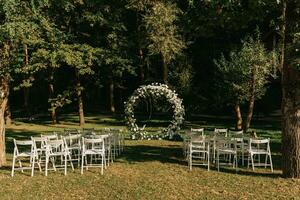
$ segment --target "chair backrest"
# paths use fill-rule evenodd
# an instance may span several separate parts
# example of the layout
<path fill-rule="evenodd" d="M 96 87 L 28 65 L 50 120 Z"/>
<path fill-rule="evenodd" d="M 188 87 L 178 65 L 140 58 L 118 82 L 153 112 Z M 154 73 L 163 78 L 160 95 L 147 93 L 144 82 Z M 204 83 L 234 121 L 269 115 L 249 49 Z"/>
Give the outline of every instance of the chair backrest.
<path fill-rule="evenodd" d="M 65 129 L 64 130 L 65 135 L 76 134 L 74 135 L 79 134 L 79 131 L 77 129 L 73 128 L 67 128 Z"/>
<path fill-rule="evenodd" d="M 47 140 L 46 145 L 47 150 L 51 152 L 52 153 L 65 151 L 66 150 L 65 148 L 65 144 L 63 140 L 64 139 L 57 139 L 53 140 Z"/>
<path fill-rule="evenodd" d="M 64 140 L 66 146 L 69 147 L 75 144 L 79 144 L 80 146 L 80 141 L 82 136 L 80 135 L 82 134 L 78 134 L 74 135 L 70 134 L 61 138 Z"/>
<path fill-rule="evenodd" d="M 232 139 L 236 140 L 238 142 L 243 142 L 244 135 L 243 130 L 239 131 L 234 131 L 230 130 L 229 133 L 229 137 Z"/>
<path fill-rule="evenodd" d="M 201 135 L 192 135 L 190 141 L 190 146 L 192 149 L 197 148 L 204 148 L 206 143 L 205 136 Z"/>
<path fill-rule="evenodd" d="M 99 149 L 103 149 L 104 151 L 104 139 L 102 138 L 93 138 L 93 139 L 82 137 L 82 143 L 83 151 L 91 149 L 95 149 L 95 148 Z"/>
<path fill-rule="evenodd" d="M 242 130 L 237 131 L 231 130 L 229 130 L 229 136 L 239 136 L 244 134 L 244 131 Z"/>
<path fill-rule="evenodd" d="M 35 150 L 35 146 L 33 141 L 31 140 L 19 140 L 13 139 L 14 143 L 14 153 L 17 155 L 23 152 L 29 152 L 27 151 L 33 152 Z M 19 148 L 19 146 L 22 146 L 22 148 Z"/>
<path fill-rule="evenodd" d="M 214 134 L 217 136 L 224 135 L 226 138 L 228 135 L 228 129 L 224 128 L 215 128 L 214 130 Z"/>
<path fill-rule="evenodd" d="M 269 152 L 270 148 L 270 141 L 269 137 L 268 139 L 256 139 L 250 138 L 249 141 L 249 150 L 251 151 L 253 149 L 261 149 L 268 150 Z"/>
<path fill-rule="evenodd" d="M 48 141 L 49 140 L 57 140 L 58 138 L 58 136 L 56 132 L 52 133 L 54 134 L 44 135 L 42 133 L 41 137 L 46 137 Z"/>
<path fill-rule="evenodd" d="M 216 141 L 216 147 L 219 148 L 224 148 L 237 149 L 237 140 L 232 140 L 231 138 L 225 137 L 218 137 L 218 139 Z"/>
<path fill-rule="evenodd" d="M 34 143 L 35 147 L 38 148 L 42 149 L 45 148 L 46 143 L 47 141 L 47 137 L 43 136 L 37 137 L 33 137 L 32 135 L 31 139 Z"/>
<path fill-rule="evenodd" d="M 203 136 L 204 134 L 204 128 L 191 128 L 191 132 L 192 136 L 194 134 L 199 134 Z"/>

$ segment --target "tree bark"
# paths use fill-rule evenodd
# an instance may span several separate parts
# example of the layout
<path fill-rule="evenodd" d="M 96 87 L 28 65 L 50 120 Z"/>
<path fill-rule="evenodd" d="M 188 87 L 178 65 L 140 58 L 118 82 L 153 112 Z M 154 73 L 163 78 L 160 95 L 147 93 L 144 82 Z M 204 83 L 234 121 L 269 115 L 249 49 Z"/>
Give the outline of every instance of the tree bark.
<path fill-rule="evenodd" d="M 50 115 L 52 120 L 52 124 L 54 124 L 58 123 L 57 113 L 56 110 L 57 112 L 56 108 L 52 108 L 51 106 L 50 111 Z M 54 97 L 54 85 L 51 81 L 49 84 L 49 97 L 50 99 Z"/>
<path fill-rule="evenodd" d="M 243 119 L 242 118 L 240 106 L 239 102 L 236 102 L 234 109 L 236 118 L 236 122 L 235 129 L 238 130 L 242 130 L 243 126 L 242 128 L 243 123 Z"/>
<path fill-rule="evenodd" d="M 26 116 L 30 116 L 29 101 L 29 89 L 28 87 L 24 87 L 23 89 L 24 101 L 24 105 L 25 113 L 28 115 Z M 24 45 L 25 53 L 25 65 L 27 66 L 29 63 L 28 45 L 26 44 Z"/>
<path fill-rule="evenodd" d="M 9 126 L 10 125 L 12 124 L 11 112 L 10 107 L 9 100 L 7 100 L 7 103 L 5 111 L 5 124 Z"/>
<path fill-rule="evenodd" d="M 285 65 L 283 69 L 282 80 L 283 78 L 282 89 L 283 94 L 282 105 L 282 112 L 283 116 L 282 123 L 282 134 L 283 132 L 282 141 L 282 146 L 283 150 L 282 154 L 283 162 L 283 176 L 293 178 L 300 178 L 300 71 L 296 69 L 290 65 Z"/>
<path fill-rule="evenodd" d="M 248 110 L 246 118 L 246 124 L 245 122 L 244 132 L 246 133 L 247 131 L 250 127 L 253 114 L 254 105 L 255 101 L 255 97 L 256 77 L 257 70 L 256 66 L 253 66 L 252 71 L 252 76 L 250 92 L 249 103 Z"/>
<path fill-rule="evenodd" d="M 5 139 L 5 112 L 7 105 L 9 93 L 9 84 L 7 78 L 3 77 L 0 80 L 0 91 L 2 92 L 0 100 L 0 167 L 6 164 L 6 156 Z"/>
<path fill-rule="evenodd" d="M 79 77 L 78 73 L 77 75 L 77 92 L 78 106 L 79 120 L 79 124 L 80 126 L 84 126 L 85 123 L 84 112 L 83 100 L 82 95 L 81 83 Z"/>
<path fill-rule="evenodd" d="M 143 63 L 144 65 L 144 57 L 143 50 L 141 49 L 139 49 L 140 66 L 140 82 L 143 83 L 144 83 L 145 79 L 145 74 L 144 67 Z"/>
<path fill-rule="evenodd" d="M 110 107 L 110 111 L 113 115 L 115 113 L 115 109 L 114 96 L 114 88 L 115 88 L 113 79 L 111 78 L 113 77 L 110 77 L 109 84 L 109 97 Z"/>
<path fill-rule="evenodd" d="M 288 1 L 288 5 L 286 1 L 283 1 L 284 33 L 285 39 L 283 43 L 284 45 L 283 47 L 285 54 L 281 55 L 283 60 L 283 66 L 281 75 L 282 87 L 282 155 L 283 163 L 282 167 L 283 171 L 283 176 L 289 178 L 300 178 L 300 70 L 295 67 L 291 65 L 286 57 L 287 53 L 288 44 L 292 43 L 293 39 L 291 36 L 292 31 L 294 27 L 293 20 L 295 20 L 292 14 L 298 15 L 296 11 L 297 7 L 293 1 Z"/>
<path fill-rule="evenodd" d="M 167 83 L 168 81 L 168 65 L 163 55 L 162 55 L 163 69 L 163 79 L 164 83 Z"/>
<path fill-rule="evenodd" d="M 244 129 L 245 132 L 247 132 L 247 131 L 250 127 L 253 114 L 254 106 L 255 102 L 255 98 L 254 95 L 251 95 L 250 99 L 249 100 L 248 113 L 247 111 L 246 123 Z"/>

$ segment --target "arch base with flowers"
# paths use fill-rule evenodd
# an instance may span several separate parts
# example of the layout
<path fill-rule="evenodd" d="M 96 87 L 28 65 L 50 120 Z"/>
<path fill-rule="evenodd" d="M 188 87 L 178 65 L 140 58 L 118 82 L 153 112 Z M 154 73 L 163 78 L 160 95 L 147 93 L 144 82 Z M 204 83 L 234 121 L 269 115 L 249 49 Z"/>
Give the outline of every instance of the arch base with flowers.
<path fill-rule="evenodd" d="M 183 122 L 185 113 L 183 104 L 182 103 L 182 99 L 179 98 L 176 92 L 172 90 L 165 84 L 153 83 L 153 84 L 141 86 L 135 90 L 133 94 L 128 100 L 125 104 L 125 119 L 131 134 L 131 139 L 161 139 L 167 137 L 172 138 L 175 133 L 180 130 L 180 126 Z M 161 97 L 165 97 L 172 106 L 174 110 L 173 118 L 167 128 L 163 129 L 160 134 L 158 133 L 154 135 L 149 135 L 145 130 L 145 125 L 142 127 L 138 127 L 135 117 L 134 112 L 134 108 L 137 106 L 141 99 L 149 98 L 150 96 L 158 98 Z"/>

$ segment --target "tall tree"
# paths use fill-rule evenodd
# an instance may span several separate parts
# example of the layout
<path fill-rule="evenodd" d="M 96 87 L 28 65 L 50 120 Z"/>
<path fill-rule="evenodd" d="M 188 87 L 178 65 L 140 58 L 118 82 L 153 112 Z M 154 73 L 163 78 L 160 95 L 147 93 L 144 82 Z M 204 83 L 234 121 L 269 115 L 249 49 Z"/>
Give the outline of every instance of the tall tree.
<path fill-rule="evenodd" d="M 279 2 L 283 9 L 282 15 L 283 23 L 282 28 L 284 43 L 283 41 L 282 56 L 282 63 L 283 65 L 281 70 L 282 74 L 282 145 L 283 171 L 283 177 L 300 178 L 300 66 L 300 53 L 299 55 L 300 39 L 299 35 L 300 31 L 299 25 L 300 19 L 299 14 L 300 2 L 296 0 L 284 0 Z"/>
<path fill-rule="evenodd" d="M 242 42 L 242 48 L 239 50 L 232 51 L 229 56 L 229 59 L 226 59 L 223 54 L 219 60 L 215 62 L 218 67 L 222 73 L 226 84 L 225 87 L 230 97 L 235 109 L 234 109 L 236 117 L 236 129 L 242 130 L 242 117 L 241 113 L 240 104 L 248 101 L 248 110 L 244 127 L 245 132 L 249 128 L 253 112 L 254 107 L 254 103 L 256 99 L 260 99 L 265 93 L 266 89 L 266 85 L 269 81 L 270 77 L 276 77 L 277 61 L 277 55 L 275 51 L 271 52 L 268 52 L 260 40 L 259 35 L 258 37 L 254 39 L 250 37 L 243 41 Z"/>
<path fill-rule="evenodd" d="M 0 79 L 1 97 L 0 104 L 1 102 L 0 113 L 0 166 L 4 165 L 6 160 L 5 151 L 5 112 L 7 105 L 9 94 L 10 81 L 14 72 L 27 72 L 26 64 L 24 66 L 24 56 L 19 56 L 18 52 L 26 52 L 26 46 L 32 46 L 39 42 L 40 42 L 39 32 L 39 28 L 35 21 L 36 17 L 32 11 L 30 2 L 26 1 L 18 0 L 0 0 L 0 13 L 1 17 L 0 28 Z"/>
<path fill-rule="evenodd" d="M 156 1 L 152 7 L 146 13 L 144 17 L 144 22 L 148 38 L 149 44 L 147 45 L 149 53 L 152 55 L 156 55 L 160 56 L 162 61 L 163 81 L 168 83 L 168 67 L 171 61 L 181 54 L 186 45 L 181 35 L 180 35 L 176 21 L 178 21 L 178 16 L 181 12 L 177 5 L 169 2 L 160 1 Z"/>

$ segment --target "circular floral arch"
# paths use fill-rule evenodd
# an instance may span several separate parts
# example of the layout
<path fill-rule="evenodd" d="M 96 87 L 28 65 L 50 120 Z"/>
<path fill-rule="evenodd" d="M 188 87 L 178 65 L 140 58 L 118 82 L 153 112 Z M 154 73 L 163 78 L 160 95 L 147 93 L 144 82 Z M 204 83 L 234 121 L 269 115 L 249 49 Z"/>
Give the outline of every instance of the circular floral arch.
<path fill-rule="evenodd" d="M 145 99 L 151 96 L 157 98 L 162 97 L 166 97 L 167 101 L 171 104 L 174 111 L 173 118 L 167 128 L 163 129 L 163 131 L 166 135 L 171 136 L 177 131 L 180 130 L 180 126 L 183 122 L 185 113 L 183 104 L 182 103 L 182 99 L 179 98 L 175 91 L 172 91 L 166 84 L 153 83 L 153 84 L 141 86 L 137 89 L 136 89 L 132 95 L 125 104 L 125 118 L 130 131 L 133 134 L 141 137 L 145 133 L 144 128 L 139 128 L 136 122 L 134 112 L 134 108 L 137 106 L 141 99 Z"/>

